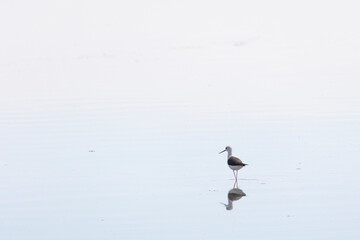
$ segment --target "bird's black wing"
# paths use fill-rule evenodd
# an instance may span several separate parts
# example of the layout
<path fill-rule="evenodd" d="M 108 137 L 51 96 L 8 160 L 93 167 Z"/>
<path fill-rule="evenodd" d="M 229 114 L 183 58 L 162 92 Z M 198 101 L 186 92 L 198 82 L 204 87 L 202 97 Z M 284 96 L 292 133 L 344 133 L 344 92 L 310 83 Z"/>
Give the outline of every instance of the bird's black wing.
<path fill-rule="evenodd" d="M 228 165 L 235 166 L 244 166 L 248 164 L 245 164 L 238 158 L 232 156 L 232 158 L 231 156 L 228 160 Z"/>

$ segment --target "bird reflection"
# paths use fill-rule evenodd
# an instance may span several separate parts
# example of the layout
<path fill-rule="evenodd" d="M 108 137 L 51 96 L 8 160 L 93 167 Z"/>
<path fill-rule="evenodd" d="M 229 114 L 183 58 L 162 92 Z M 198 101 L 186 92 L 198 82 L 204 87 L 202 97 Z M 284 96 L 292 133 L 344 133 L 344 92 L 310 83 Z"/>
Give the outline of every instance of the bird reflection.
<path fill-rule="evenodd" d="M 226 210 L 232 210 L 233 208 L 233 202 L 238 200 L 247 195 L 238 187 L 238 182 L 236 181 L 235 180 L 233 188 L 229 190 L 227 197 L 228 197 L 228 204 L 222 203 L 226 208 Z"/>

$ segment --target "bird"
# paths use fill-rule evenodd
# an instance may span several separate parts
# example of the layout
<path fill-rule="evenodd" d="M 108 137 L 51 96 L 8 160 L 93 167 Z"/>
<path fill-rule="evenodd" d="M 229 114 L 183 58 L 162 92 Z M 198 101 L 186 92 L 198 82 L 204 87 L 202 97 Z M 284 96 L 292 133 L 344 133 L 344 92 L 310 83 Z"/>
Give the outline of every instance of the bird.
<path fill-rule="evenodd" d="M 248 164 L 243 163 L 239 158 L 232 156 L 232 148 L 229 146 L 228 146 L 222 151 L 218 153 L 220 154 L 226 151 L 227 151 L 228 155 L 228 158 L 227 163 L 230 169 L 234 170 L 233 171 L 234 176 L 236 181 L 237 181 L 238 171 L 239 170 Z"/>

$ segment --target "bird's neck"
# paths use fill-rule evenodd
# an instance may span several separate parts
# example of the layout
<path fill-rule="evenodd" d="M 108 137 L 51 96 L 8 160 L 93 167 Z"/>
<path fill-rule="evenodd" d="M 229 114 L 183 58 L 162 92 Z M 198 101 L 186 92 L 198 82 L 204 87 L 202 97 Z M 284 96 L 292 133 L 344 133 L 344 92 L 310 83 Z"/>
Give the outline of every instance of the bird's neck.
<path fill-rule="evenodd" d="M 228 160 L 232 155 L 232 151 L 230 149 L 228 152 Z"/>

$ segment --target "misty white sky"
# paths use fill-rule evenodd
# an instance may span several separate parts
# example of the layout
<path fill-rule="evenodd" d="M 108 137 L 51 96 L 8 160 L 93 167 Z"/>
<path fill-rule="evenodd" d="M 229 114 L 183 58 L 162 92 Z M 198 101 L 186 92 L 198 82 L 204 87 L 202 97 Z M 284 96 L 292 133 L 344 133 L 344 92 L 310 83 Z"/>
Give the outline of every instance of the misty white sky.
<path fill-rule="evenodd" d="M 109 0 L 97 1 L 64 0 L 60 1 L 13 1 L 3 0 L 0 4 L 0 73 L 2 105 L 20 99 L 58 97 L 107 97 L 112 96 L 170 98 L 197 101 L 242 101 L 247 98 L 289 102 L 310 101 L 324 97 L 356 97 L 358 93 L 360 72 L 360 39 L 358 1 L 113 1 Z"/>

